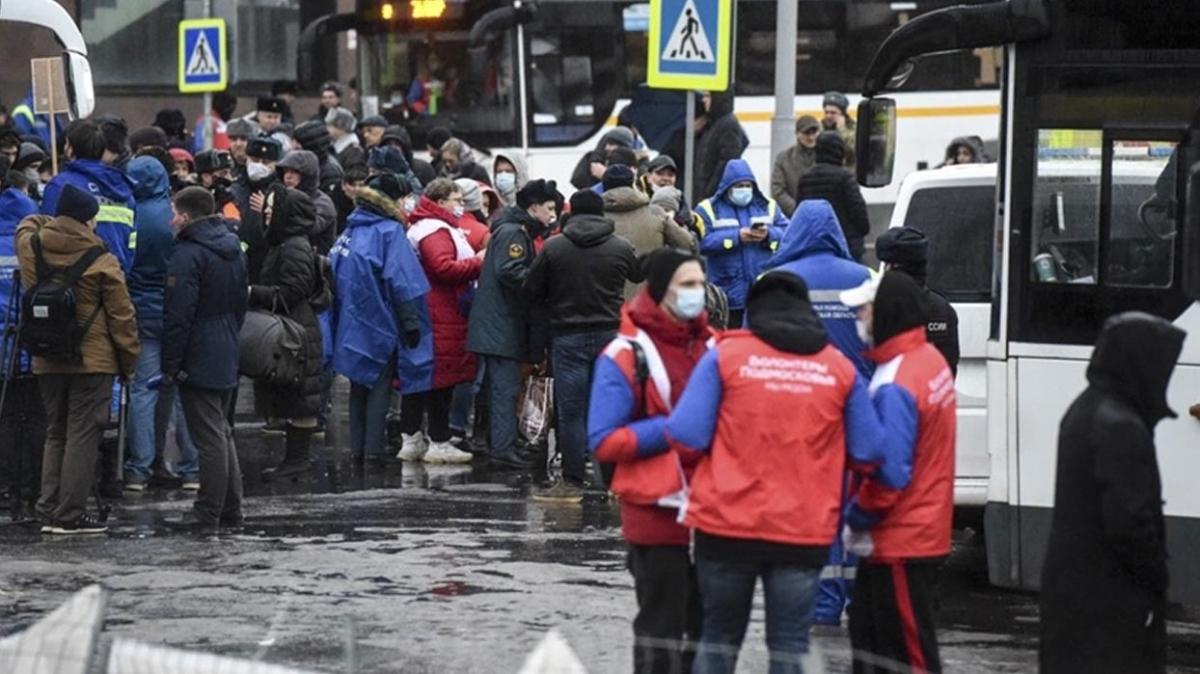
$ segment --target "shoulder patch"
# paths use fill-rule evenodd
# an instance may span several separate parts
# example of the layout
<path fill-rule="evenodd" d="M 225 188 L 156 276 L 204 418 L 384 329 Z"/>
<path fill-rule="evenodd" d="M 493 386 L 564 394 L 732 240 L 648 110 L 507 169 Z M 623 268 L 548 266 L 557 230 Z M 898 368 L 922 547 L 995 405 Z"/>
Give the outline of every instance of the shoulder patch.
<path fill-rule="evenodd" d="M 511 243 L 508 248 L 508 256 L 512 259 L 517 259 L 524 256 L 524 247 L 518 243 Z"/>

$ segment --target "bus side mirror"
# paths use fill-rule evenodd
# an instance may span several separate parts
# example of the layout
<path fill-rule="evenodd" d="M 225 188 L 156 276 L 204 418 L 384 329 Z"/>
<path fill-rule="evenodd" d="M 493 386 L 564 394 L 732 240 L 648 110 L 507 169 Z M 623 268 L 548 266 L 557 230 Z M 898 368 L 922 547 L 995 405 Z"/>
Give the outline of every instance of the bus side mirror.
<path fill-rule="evenodd" d="M 88 59 L 84 56 L 67 50 L 63 55 L 65 76 L 70 106 L 70 115 L 72 119 L 82 119 L 91 115 L 95 106 L 95 99 L 92 75 Z"/>
<path fill-rule="evenodd" d="M 895 159 L 896 141 L 896 113 L 895 100 L 887 98 L 868 98 L 860 102 L 858 109 L 858 123 L 856 139 L 857 169 L 857 182 L 866 187 L 882 187 L 888 185 L 892 180 Z"/>
<path fill-rule="evenodd" d="M 1194 300 L 1200 300 L 1200 161 L 1190 165 L 1187 172 L 1186 201 L 1183 216 L 1183 290 L 1185 295 Z"/>

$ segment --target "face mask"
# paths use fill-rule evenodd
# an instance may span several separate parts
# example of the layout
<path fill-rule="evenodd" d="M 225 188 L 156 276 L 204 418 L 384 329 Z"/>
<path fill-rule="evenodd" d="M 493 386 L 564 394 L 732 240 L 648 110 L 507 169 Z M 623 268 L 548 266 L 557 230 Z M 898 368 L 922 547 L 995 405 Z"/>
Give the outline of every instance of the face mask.
<path fill-rule="evenodd" d="M 674 313 L 680 318 L 690 320 L 699 316 L 705 310 L 706 294 L 704 287 L 697 288 L 681 288 L 676 291 L 676 296 L 673 306 Z"/>
<path fill-rule="evenodd" d="M 254 162 L 250 162 L 246 164 L 247 176 L 251 182 L 259 182 L 265 180 L 273 174 L 272 169 L 265 164 Z"/>
<path fill-rule="evenodd" d="M 464 206 L 460 205 L 455 205 L 452 210 L 453 215 L 457 218 L 462 218 L 465 212 Z"/>
<path fill-rule="evenodd" d="M 856 319 L 855 323 L 857 336 L 868 346 L 873 346 L 873 337 L 870 326 L 860 319 Z"/>
<path fill-rule="evenodd" d="M 739 207 L 744 207 L 749 205 L 753 198 L 753 188 L 749 187 L 733 187 L 730 193 L 730 199 L 733 204 Z"/>
<path fill-rule="evenodd" d="M 223 177 L 213 177 L 213 185 L 214 189 L 218 190 L 222 190 L 228 188 L 233 183 L 230 179 Z"/>
<path fill-rule="evenodd" d="M 415 208 L 417 202 L 415 196 L 410 195 L 403 198 L 403 207 L 406 212 L 412 212 Z"/>
<path fill-rule="evenodd" d="M 515 174 L 505 172 L 497 173 L 495 177 L 496 187 L 501 193 L 511 193 L 515 188 L 515 183 L 516 179 Z"/>

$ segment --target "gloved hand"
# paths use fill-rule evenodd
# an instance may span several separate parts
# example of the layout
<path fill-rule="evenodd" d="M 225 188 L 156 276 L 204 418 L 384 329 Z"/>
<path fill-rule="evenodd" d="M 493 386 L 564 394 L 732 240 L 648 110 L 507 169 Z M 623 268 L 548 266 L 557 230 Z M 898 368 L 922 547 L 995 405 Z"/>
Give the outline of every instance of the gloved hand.
<path fill-rule="evenodd" d="M 874 544 L 869 531 L 865 530 L 857 531 L 848 526 L 844 526 L 842 534 L 842 541 L 844 550 L 859 557 L 866 558 L 872 556 L 874 549 Z"/>
<path fill-rule="evenodd" d="M 164 387 L 166 381 L 163 375 L 160 373 L 152 377 L 147 381 L 146 386 L 147 389 L 155 391 L 159 390 Z"/>
<path fill-rule="evenodd" d="M 404 343 L 406 347 L 410 349 L 415 348 L 419 345 L 422 336 L 420 330 L 410 330 L 404 332 Z"/>

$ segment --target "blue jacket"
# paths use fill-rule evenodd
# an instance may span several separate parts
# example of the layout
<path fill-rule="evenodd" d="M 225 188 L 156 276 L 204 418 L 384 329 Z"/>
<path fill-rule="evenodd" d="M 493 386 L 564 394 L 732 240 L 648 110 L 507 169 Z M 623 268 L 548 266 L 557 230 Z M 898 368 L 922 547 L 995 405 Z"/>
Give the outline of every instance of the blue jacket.
<path fill-rule="evenodd" d="M 783 236 L 788 223 L 775 201 L 765 196 L 758 187 L 753 173 L 745 160 L 736 159 L 728 161 L 716 193 L 699 204 L 695 210 L 700 216 L 703 228 L 699 252 L 707 259 L 709 281 L 722 288 L 727 295 L 730 309 L 739 310 L 744 308 L 749 287 L 763 271 Z M 754 198 L 747 207 L 738 207 L 728 200 L 728 190 L 734 184 L 743 181 L 754 182 Z M 740 237 L 740 230 L 764 222 L 769 228 L 769 237 L 761 243 L 743 244 Z"/>
<path fill-rule="evenodd" d="M 874 366 L 865 354 L 868 348 L 858 335 L 856 328 L 856 313 L 841 302 L 839 296 L 840 292 L 860 285 L 871 277 L 871 270 L 853 260 L 841 227 L 829 202 L 820 199 L 801 202 L 775 255 L 770 261 L 769 268 L 785 270 L 801 277 L 808 286 L 813 307 L 822 320 L 831 343 L 852 361 L 858 371 L 867 380 L 874 373 Z"/>
<path fill-rule="evenodd" d="M 33 104 L 32 93 L 20 101 L 9 113 L 13 128 L 19 135 L 36 135 L 41 139 L 45 147 L 49 147 L 51 143 L 50 125 L 50 114 L 33 114 Z M 65 134 L 65 129 L 61 115 L 54 115 L 54 122 L 57 127 L 57 138 L 62 139 Z"/>
<path fill-rule="evenodd" d="M 427 390 L 433 374 L 432 336 L 424 301 L 429 291 L 429 284 L 401 225 L 397 220 L 361 203 L 347 218 L 346 229 L 335 243 L 330 253 L 335 280 L 335 300 L 330 316 L 333 332 L 333 368 L 353 382 L 372 387 L 384 373 L 390 360 L 395 357 L 403 392 Z M 421 341 L 414 350 L 403 344 L 404 333 L 421 329 Z"/>
<path fill-rule="evenodd" d="M 64 185 L 71 184 L 92 194 L 100 203 L 100 210 L 97 216 L 96 234 L 107 246 L 110 251 L 118 260 L 124 273 L 128 274 L 131 267 L 136 240 L 133 236 L 135 200 L 133 194 L 133 181 L 122 171 L 99 160 L 78 159 L 69 163 L 60 174 L 54 177 L 46 187 L 43 197 L 41 212 L 48 215 L 55 215 L 59 195 Z"/>
<path fill-rule="evenodd" d="M 10 336 L 9 329 L 15 329 L 20 314 L 19 297 L 20 290 L 19 279 L 14 279 L 14 274 L 19 268 L 15 250 L 14 236 L 19 222 L 26 217 L 37 213 L 37 204 L 24 192 L 14 188 L 9 188 L 0 193 L 0 311 L 3 311 L 3 342 L 0 351 L 0 378 L 7 377 L 11 354 L 11 350 L 15 345 L 15 331 Z M 27 354 L 22 351 L 17 371 L 23 375 L 31 372 L 31 362 Z M 15 302 L 12 296 L 15 291 L 19 298 Z"/>
<path fill-rule="evenodd" d="M 134 181 L 136 245 L 131 269 L 128 275 L 128 283 L 131 299 L 135 307 L 140 338 L 159 339 L 162 331 L 164 292 L 169 261 L 175 246 L 174 236 L 171 226 L 173 214 L 171 205 L 169 179 L 160 161 L 148 156 L 140 156 L 129 162 L 128 175 Z"/>
<path fill-rule="evenodd" d="M 161 363 L 164 377 L 177 380 L 180 373 L 186 373 L 185 386 L 214 390 L 232 390 L 238 384 L 238 337 L 247 309 L 249 283 L 245 257 L 238 238 L 220 216 L 211 216 L 190 223 L 179 232 L 176 247 L 169 264 L 166 282 L 164 323 L 162 332 Z"/>

